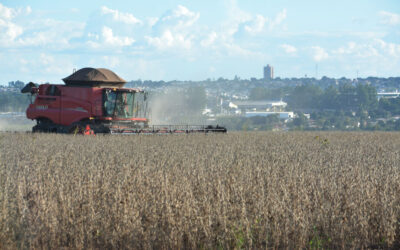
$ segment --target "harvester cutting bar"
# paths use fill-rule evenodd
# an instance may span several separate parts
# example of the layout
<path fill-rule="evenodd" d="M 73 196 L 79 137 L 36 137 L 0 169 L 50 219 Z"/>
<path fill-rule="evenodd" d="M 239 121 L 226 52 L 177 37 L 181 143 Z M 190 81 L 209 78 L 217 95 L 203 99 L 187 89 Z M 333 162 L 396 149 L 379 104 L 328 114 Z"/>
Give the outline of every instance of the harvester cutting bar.
<path fill-rule="evenodd" d="M 225 133 L 227 132 L 226 128 L 220 126 L 216 126 L 206 125 L 208 126 L 200 125 L 154 125 L 143 128 L 139 128 L 115 127 L 110 127 L 111 134 L 171 134 L 188 133 L 186 134 L 193 133 Z"/>

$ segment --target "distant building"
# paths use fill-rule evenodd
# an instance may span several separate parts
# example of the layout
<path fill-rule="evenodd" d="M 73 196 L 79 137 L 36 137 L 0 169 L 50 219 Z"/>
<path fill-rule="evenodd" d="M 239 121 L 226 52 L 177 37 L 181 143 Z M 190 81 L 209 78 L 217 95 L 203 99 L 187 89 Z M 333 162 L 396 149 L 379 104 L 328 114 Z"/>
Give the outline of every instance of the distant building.
<path fill-rule="evenodd" d="M 268 64 L 265 68 L 264 66 L 264 79 L 267 80 L 272 80 L 274 77 L 274 71 L 273 67 Z"/>
<path fill-rule="evenodd" d="M 245 113 L 245 117 L 250 117 L 261 116 L 265 117 L 271 115 L 278 115 L 279 119 L 287 119 L 294 118 L 294 113 L 292 112 L 261 112 L 253 111 L 249 111 Z"/>
<path fill-rule="evenodd" d="M 378 92 L 377 95 L 378 100 L 382 98 L 396 98 L 400 97 L 400 93 L 396 88 L 396 91 L 394 92 Z"/>
<path fill-rule="evenodd" d="M 245 111 L 261 111 L 276 112 L 280 112 L 284 110 L 287 105 L 287 103 L 282 101 L 251 101 L 247 100 L 245 101 L 234 101 L 229 103 L 229 107 L 235 109 L 237 109 Z"/>

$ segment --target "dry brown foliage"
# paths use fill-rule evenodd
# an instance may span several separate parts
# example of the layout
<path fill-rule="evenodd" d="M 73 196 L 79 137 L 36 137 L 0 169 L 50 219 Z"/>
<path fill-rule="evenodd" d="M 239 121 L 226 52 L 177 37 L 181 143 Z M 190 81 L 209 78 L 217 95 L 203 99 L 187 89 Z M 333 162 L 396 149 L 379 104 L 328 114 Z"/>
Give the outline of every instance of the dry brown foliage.
<path fill-rule="evenodd" d="M 101 136 L 93 137 L 39 134 L 0 134 L 0 248 L 132 248 L 136 249 L 147 248 L 179 249 L 188 248 L 342 248 L 399 247 L 400 239 L 400 133 L 344 133 L 231 133 L 224 135 L 203 135 Z"/>

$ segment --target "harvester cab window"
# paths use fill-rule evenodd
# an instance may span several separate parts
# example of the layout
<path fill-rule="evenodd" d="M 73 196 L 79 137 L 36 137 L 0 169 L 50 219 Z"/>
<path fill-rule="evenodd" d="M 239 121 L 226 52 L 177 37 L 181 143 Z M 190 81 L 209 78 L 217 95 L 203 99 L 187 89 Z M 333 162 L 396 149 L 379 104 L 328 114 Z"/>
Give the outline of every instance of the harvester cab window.
<path fill-rule="evenodd" d="M 117 95 L 116 110 L 116 116 L 119 117 L 124 118 L 128 118 L 132 117 L 132 112 L 131 112 L 133 100 L 133 96 L 132 93 L 128 92 L 121 92 Z"/>
<path fill-rule="evenodd" d="M 105 116 L 112 116 L 114 111 L 115 105 L 116 96 L 116 92 L 108 91 L 106 91 L 104 95 L 104 106 Z"/>
<path fill-rule="evenodd" d="M 47 87 L 45 95 L 52 96 L 60 96 L 61 94 L 61 92 L 57 86 L 51 85 Z"/>
<path fill-rule="evenodd" d="M 134 93 L 123 91 L 118 91 L 106 90 L 104 94 L 104 108 L 105 116 L 111 117 L 124 118 L 132 118 L 133 116 L 133 107 Z"/>

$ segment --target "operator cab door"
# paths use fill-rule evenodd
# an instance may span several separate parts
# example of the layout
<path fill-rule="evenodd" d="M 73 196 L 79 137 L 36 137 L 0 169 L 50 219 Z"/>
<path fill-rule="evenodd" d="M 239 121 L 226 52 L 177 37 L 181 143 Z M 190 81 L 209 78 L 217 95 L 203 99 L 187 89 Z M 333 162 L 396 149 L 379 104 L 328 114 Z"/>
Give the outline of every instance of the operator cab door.
<path fill-rule="evenodd" d="M 47 117 L 51 119 L 53 122 L 58 124 L 60 123 L 61 109 L 61 93 L 60 88 L 54 85 L 51 85 L 46 89 L 45 96 L 42 97 L 44 102 L 46 102 L 47 106 Z"/>

